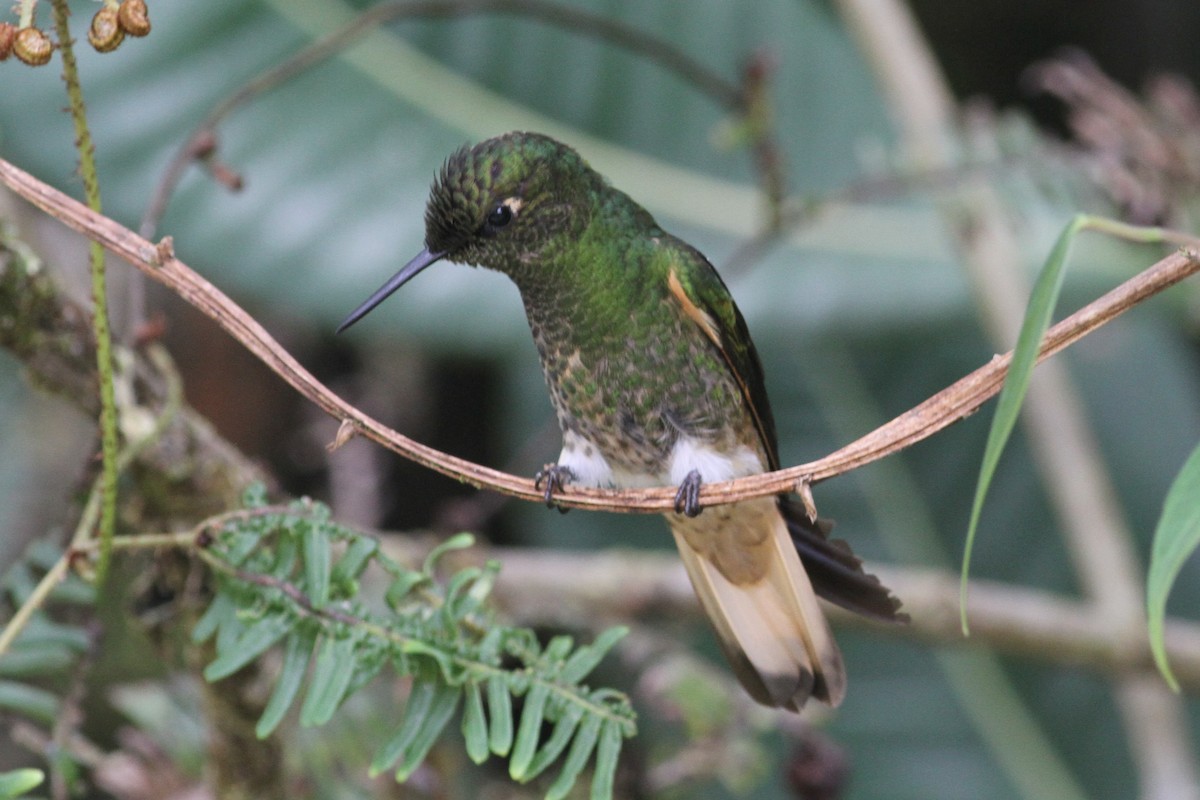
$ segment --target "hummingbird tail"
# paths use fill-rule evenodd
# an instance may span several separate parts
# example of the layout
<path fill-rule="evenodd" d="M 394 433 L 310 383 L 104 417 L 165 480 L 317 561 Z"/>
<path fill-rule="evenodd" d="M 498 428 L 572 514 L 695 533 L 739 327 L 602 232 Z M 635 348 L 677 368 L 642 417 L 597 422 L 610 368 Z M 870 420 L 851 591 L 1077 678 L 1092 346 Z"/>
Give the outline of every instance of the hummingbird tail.
<path fill-rule="evenodd" d="M 845 541 L 829 538 L 833 523 L 824 519 L 812 519 L 801 504 L 785 496 L 780 496 L 779 506 L 801 560 L 815 590 L 821 598 L 861 615 L 883 622 L 903 623 L 908 621 L 908 616 L 899 611 L 900 602 L 876 576 L 866 572 L 861 561 Z"/>
<path fill-rule="evenodd" d="M 717 634 L 723 650 L 743 686 L 755 700 L 765 705 L 799 711 L 810 696 L 836 707 L 845 696 L 846 680 L 840 653 L 793 542 L 788 527 L 774 498 L 764 498 L 728 506 L 710 508 L 694 519 L 672 514 L 668 519 L 694 589 Z"/>

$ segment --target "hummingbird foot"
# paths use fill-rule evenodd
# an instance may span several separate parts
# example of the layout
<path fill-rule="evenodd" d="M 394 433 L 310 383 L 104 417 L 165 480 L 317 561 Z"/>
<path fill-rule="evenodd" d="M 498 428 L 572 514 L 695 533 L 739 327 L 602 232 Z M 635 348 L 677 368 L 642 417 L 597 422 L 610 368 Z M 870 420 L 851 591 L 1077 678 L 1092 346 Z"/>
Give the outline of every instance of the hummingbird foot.
<path fill-rule="evenodd" d="M 575 480 L 577 476 L 570 468 L 556 463 L 551 463 L 546 465 L 534 475 L 535 488 L 544 488 L 544 500 L 548 508 L 555 508 L 561 513 L 566 514 L 570 509 L 556 504 L 553 499 L 554 493 L 561 490 L 569 483 Z"/>
<path fill-rule="evenodd" d="M 698 516 L 703 510 L 699 502 L 699 494 L 702 483 L 702 478 L 698 469 L 693 469 L 685 477 L 679 487 L 674 500 L 674 506 L 676 513 L 680 513 L 692 518 Z"/>

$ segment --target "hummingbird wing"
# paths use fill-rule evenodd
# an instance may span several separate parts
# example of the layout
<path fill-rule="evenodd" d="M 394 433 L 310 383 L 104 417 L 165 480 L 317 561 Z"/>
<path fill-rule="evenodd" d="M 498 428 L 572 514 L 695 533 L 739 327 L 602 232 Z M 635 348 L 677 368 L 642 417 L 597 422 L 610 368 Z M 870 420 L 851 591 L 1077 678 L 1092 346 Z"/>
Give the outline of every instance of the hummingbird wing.
<path fill-rule="evenodd" d="M 770 471 L 780 468 L 774 421 L 766 391 L 761 363 L 743 317 L 719 274 L 703 254 L 680 240 L 675 240 L 677 250 L 668 273 L 668 288 L 687 316 L 695 322 L 716 348 L 740 386 L 744 400 L 754 421 Z M 818 595 L 844 608 L 878 620 L 894 622 L 906 621 L 906 615 L 898 613 L 900 603 L 876 577 L 863 570 L 861 561 L 844 541 L 828 538 L 832 523 L 827 520 L 812 520 L 803 508 L 785 496 L 780 496 L 781 510 L 796 548 Z"/>
<path fill-rule="evenodd" d="M 754 422 L 770 471 L 779 468 L 775 425 L 765 388 L 762 366 L 745 322 L 730 293 L 716 270 L 703 254 L 681 241 L 675 240 L 679 250 L 674 253 L 668 272 L 668 289 L 685 314 L 696 324 L 715 347 L 740 387 L 746 406 Z"/>

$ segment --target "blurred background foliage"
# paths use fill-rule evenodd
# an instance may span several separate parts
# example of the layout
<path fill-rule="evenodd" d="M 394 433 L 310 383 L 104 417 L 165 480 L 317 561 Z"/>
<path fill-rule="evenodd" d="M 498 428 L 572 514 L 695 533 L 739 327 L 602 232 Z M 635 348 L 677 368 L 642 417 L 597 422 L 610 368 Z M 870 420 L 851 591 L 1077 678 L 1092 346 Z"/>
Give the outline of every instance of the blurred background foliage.
<path fill-rule="evenodd" d="M 744 247 L 767 219 L 750 153 L 729 143 L 729 114 L 674 73 L 585 35 L 508 13 L 397 23 L 248 105 L 221 127 L 218 156 L 245 178 L 244 190 L 231 193 L 191 167 L 159 226 L 185 260 L 252 312 L 312 370 L 365 410 L 421 442 L 525 475 L 558 454 L 557 435 L 517 293 L 502 276 L 451 264 L 426 273 L 344 338 L 331 335 L 343 315 L 421 247 L 427 185 L 443 158 L 459 145 L 515 128 L 539 129 L 574 144 L 592 164 L 720 266 L 759 344 L 787 464 L 822 456 L 928 396 L 985 361 L 999 348 L 982 334 L 975 299 L 936 201 L 961 175 L 917 176 L 901 155 L 869 66 L 831 4 L 812 0 L 645 2 L 591 0 L 567 4 L 621 20 L 682 50 L 732 83 L 751 59 L 767 64 L 770 106 L 790 192 L 809 212 L 781 241 L 748 255 Z M 951 681 L 947 658 L 913 643 L 842 631 L 852 690 L 844 707 L 821 723 L 851 762 L 850 798 L 1026 798 L 1040 768 L 1062 769 L 1082 796 L 1119 799 L 1136 794 L 1136 777 L 1109 686 L 1097 675 L 1005 659 L 997 680 Z M 964 97 L 987 93 L 1004 105 L 974 99 L 960 148 L 963 174 L 976 168 L 1004 199 L 1032 273 L 1075 212 L 1122 215 L 1129 207 L 1105 189 L 1096 163 L 1044 129 L 1066 132 L 1071 120 L 1047 95 L 1030 92 L 1025 69 L 1066 43 L 1084 46 L 1135 90 L 1161 69 L 1200 75 L 1197 49 L 1170 44 L 1200 28 L 1194 3 L 956 3 L 922 0 L 913 4 L 953 85 Z M 475 493 L 358 441 L 327 457 L 334 427 L 184 303 L 150 287 L 150 308 L 167 319 L 166 340 L 184 375 L 188 400 L 246 452 L 268 464 L 284 490 L 325 498 L 344 521 L 395 530 L 477 528 L 496 543 L 578 549 L 670 547 L 659 519 L 578 513 L 565 516 Z M 151 3 L 154 33 L 104 57 L 83 49 L 80 58 L 107 214 L 135 228 L 170 156 L 215 102 L 370 3 L 320 0 L 211 0 L 201 3 Z M 1143 560 L 1166 487 L 1200 434 L 1200 386 L 1194 286 L 1150 302 L 1067 353 Z M 936 567 L 956 562 L 987 425 L 980 415 L 884 463 L 816 488 L 818 506 L 867 559 Z M 0 567 L 11 562 L 27 541 L 61 525 L 92 436 L 91 424 L 22 384 L 19 365 L 0 357 Z M 997 473 L 975 553 L 973 576 L 1077 594 L 1072 569 L 1025 444 L 1019 436 Z M 9 62 L 0 83 L 0 155 L 60 188 L 79 188 L 57 67 L 33 71 Z M 1071 309 L 1158 257 L 1153 252 L 1089 239 L 1078 251 L 1065 295 Z M 79 245 L 17 205 L 25 234 L 68 284 L 85 286 Z M 972 709 L 988 708 L 990 691 L 1018 700 L 1044 747 L 982 730 Z M 789 797 L 784 764 L 793 754 L 783 737 L 766 738 L 770 766 L 746 797 Z M 1192 617 L 1200 596 L 1200 574 L 1193 563 L 1178 580 L 1171 609 Z M 654 725 L 646 722 L 629 758 L 661 759 Z M 116 263 L 111 278 L 119 330 L 131 271 Z M 873 502 L 880 484 L 908 486 L 900 508 Z M 1158 221 L 1187 227 L 1195 211 L 1173 202 Z M 709 781 L 672 796 L 725 796 L 733 790 Z M 89 4 L 77 3 L 77 26 L 90 16 Z M 1138 30 L 1159 31 L 1150 48 Z"/>

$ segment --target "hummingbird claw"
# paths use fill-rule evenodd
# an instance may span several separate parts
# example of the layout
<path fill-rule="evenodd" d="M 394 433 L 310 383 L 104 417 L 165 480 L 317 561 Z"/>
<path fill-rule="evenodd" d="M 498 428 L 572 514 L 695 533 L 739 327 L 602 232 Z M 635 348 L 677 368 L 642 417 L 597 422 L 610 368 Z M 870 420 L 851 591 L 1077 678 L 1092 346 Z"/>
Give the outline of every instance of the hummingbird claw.
<path fill-rule="evenodd" d="M 674 506 L 676 513 L 681 513 L 689 517 L 697 517 L 703 510 L 699 502 L 699 495 L 702 479 L 698 470 L 694 469 L 689 472 L 680 485 L 675 497 Z"/>
<path fill-rule="evenodd" d="M 548 508 L 555 508 L 561 513 L 566 514 L 570 509 L 556 504 L 553 499 L 554 493 L 563 489 L 566 484 L 576 479 L 574 472 L 568 467 L 554 463 L 546 465 L 534 475 L 535 488 L 544 488 L 544 500 Z"/>

